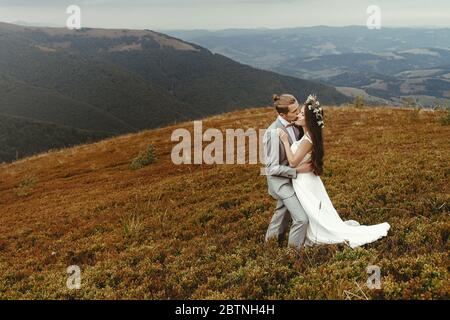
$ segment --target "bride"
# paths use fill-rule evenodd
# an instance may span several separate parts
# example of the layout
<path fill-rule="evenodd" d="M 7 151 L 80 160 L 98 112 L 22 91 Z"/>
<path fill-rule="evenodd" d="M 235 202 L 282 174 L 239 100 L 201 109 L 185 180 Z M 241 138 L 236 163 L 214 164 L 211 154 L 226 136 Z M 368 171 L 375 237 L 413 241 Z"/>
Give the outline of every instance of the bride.
<path fill-rule="evenodd" d="M 390 225 L 385 222 L 380 224 L 368 226 L 362 225 L 353 220 L 343 221 L 333 206 L 319 176 L 323 173 L 323 147 L 322 130 L 324 126 L 323 111 L 315 96 L 310 95 L 302 108 L 298 117 L 294 124 L 303 128 L 304 134 L 301 139 L 290 145 L 286 132 L 281 129 L 276 129 L 280 139 L 284 145 L 290 166 L 294 168 L 306 162 L 312 161 L 313 172 L 299 173 L 296 178 L 292 180 L 294 190 L 309 219 L 305 245 L 310 246 L 316 244 L 331 244 L 344 243 L 353 248 L 375 241 L 387 235 Z"/>

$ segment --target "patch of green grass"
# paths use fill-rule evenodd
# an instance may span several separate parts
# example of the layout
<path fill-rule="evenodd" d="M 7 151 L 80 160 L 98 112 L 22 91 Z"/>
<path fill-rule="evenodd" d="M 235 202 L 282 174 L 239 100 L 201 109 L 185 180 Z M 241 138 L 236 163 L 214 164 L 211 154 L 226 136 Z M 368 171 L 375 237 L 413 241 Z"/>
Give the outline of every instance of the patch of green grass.
<path fill-rule="evenodd" d="M 145 152 L 140 154 L 139 156 L 132 160 L 131 164 L 130 165 L 130 169 L 135 170 L 140 169 L 153 163 L 157 160 L 156 159 L 153 145 L 149 144 Z"/>
<path fill-rule="evenodd" d="M 132 238 L 139 235 L 140 231 L 143 229 L 143 225 L 142 220 L 139 215 L 139 214 L 135 213 L 132 213 L 125 216 L 122 221 L 123 235 L 126 238 Z"/>
<path fill-rule="evenodd" d="M 19 184 L 14 190 L 15 194 L 19 197 L 25 197 L 31 194 L 34 188 L 38 182 L 39 180 L 37 177 L 33 176 L 26 176 L 21 180 Z"/>

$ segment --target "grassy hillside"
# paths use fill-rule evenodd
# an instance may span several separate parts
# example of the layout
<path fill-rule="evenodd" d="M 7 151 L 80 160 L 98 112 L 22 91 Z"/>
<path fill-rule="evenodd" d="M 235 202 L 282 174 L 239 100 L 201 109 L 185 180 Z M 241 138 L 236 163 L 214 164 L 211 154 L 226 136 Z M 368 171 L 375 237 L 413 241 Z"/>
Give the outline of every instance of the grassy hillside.
<path fill-rule="evenodd" d="M 320 299 L 412 299 L 449 298 L 448 241 L 450 228 L 449 209 L 450 127 L 440 122 L 444 113 L 404 109 L 366 108 L 358 109 L 343 107 L 325 109 L 325 142 L 326 152 L 324 182 L 331 198 L 342 217 L 370 224 L 388 221 L 392 227 L 387 237 L 367 246 L 353 250 L 343 246 L 326 246 L 310 248 L 298 253 L 272 243 L 264 244 L 263 240 L 275 203 L 267 194 L 265 177 L 259 175 L 260 165 L 173 165 L 170 158 L 171 148 L 170 135 L 175 128 L 184 127 L 192 130 L 192 123 L 121 136 L 96 143 L 44 154 L 0 166 L 0 298 L 100 298 L 175 299 L 179 298 Z M 275 116 L 272 109 L 262 108 L 220 115 L 204 120 L 203 128 L 266 128 Z M 129 163 L 151 143 L 156 151 L 156 162 L 139 170 L 130 170 Z M 66 267 L 76 264 L 82 270 L 82 288 L 71 292 L 66 287 Z M 367 265 L 379 265 L 382 277 L 381 290 L 370 290 L 365 286 Z"/>

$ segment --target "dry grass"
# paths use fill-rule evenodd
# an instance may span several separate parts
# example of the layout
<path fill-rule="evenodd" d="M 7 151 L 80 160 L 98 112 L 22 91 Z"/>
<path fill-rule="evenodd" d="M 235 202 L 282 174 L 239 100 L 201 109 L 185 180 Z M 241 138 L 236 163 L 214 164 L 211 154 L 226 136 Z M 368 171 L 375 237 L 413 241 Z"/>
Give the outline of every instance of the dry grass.
<path fill-rule="evenodd" d="M 274 243 L 264 244 L 263 238 L 275 204 L 267 194 L 265 177 L 259 175 L 259 165 L 173 165 L 170 159 L 172 130 L 181 125 L 122 136 L 97 143 L 48 153 L 0 166 L 0 299 L 49 298 L 98 298 L 169 299 L 185 298 L 216 299 L 220 298 L 277 299 L 424 299 L 449 298 L 448 261 L 449 214 L 450 127 L 440 123 L 443 113 L 402 109 L 364 108 L 326 108 L 326 152 L 324 182 L 337 209 L 345 219 L 354 219 L 366 224 L 388 221 L 392 227 L 387 238 L 355 250 L 338 246 L 315 247 L 299 252 L 277 247 Z M 274 111 L 262 108 L 218 116 L 205 120 L 203 127 L 234 128 L 265 128 L 274 117 Z M 130 170 L 129 162 L 150 144 L 155 147 L 157 162 L 138 170 Z M 79 264 L 82 272 L 82 288 L 70 291 L 66 287 L 66 267 Z M 382 286 L 381 290 L 370 290 L 365 286 L 367 266 L 373 264 L 381 268 Z M 186 123 L 184 127 L 192 129 L 192 124 Z"/>

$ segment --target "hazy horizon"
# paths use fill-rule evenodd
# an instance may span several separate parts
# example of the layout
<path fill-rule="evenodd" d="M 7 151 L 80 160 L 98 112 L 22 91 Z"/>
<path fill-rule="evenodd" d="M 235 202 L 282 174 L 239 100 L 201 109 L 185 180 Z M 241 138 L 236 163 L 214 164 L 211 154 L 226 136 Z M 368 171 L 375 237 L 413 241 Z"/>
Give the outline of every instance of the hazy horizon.
<path fill-rule="evenodd" d="M 450 2 L 445 0 L 437 0 L 432 3 L 422 0 L 398 0 L 394 2 L 386 0 L 371 1 L 367 0 L 348 0 L 339 2 L 328 0 L 319 1 L 299 0 L 222 0 L 213 1 L 201 0 L 132 0 L 128 1 L 112 0 L 83 0 L 77 1 L 69 0 L 0 0 L 0 21 L 11 23 L 23 22 L 39 26 L 47 25 L 52 27 L 65 26 L 68 15 L 65 9 L 70 5 L 78 5 L 82 12 L 82 27 L 100 28 L 172 30 L 209 30 L 214 31 L 228 29 L 275 29 L 320 26 L 340 27 L 347 26 L 365 26 L 368 16 L 366 10 L 369 5 L 378 5 L 381 10 L 381 28 L 450 28 Z"/>
<path fill-rule="evenodd" d="M 84 25 L 83 28 L 113 29 L 130 29 L 139 30 L 150 29 L 163 32 L 164 31 L 212 31 L 243 30 L 280 30 L 285 29 L 308 28 L 326 27 L 333 28 L 338 28 L 361 27 L 366 28 L 366 25 L 344 25 L 340 26 L 328 25 L 295 26 L 289 27 L 234 27 L 232 26 L 224 28 L 217 29 L 197 28 L 188 28 L 182 29 L 176 28 L 172 29 L 150 28 L 147 27 L 143 28 L 110 27 L 103 27 Z M 0 19 L 0 23 L 6 23 L 25 26 L 36 27 L 63 28 L 66 25 L 59 25 L 50 23 L 34 22 L 25 21 L 21 20 L 15 21 L 1 21 Z M 434 26 L 430 25 L 405 26 L 387 26 L 387 25 L 382 28 L 389 29 L 450 29 L 450 26 Z"/>

